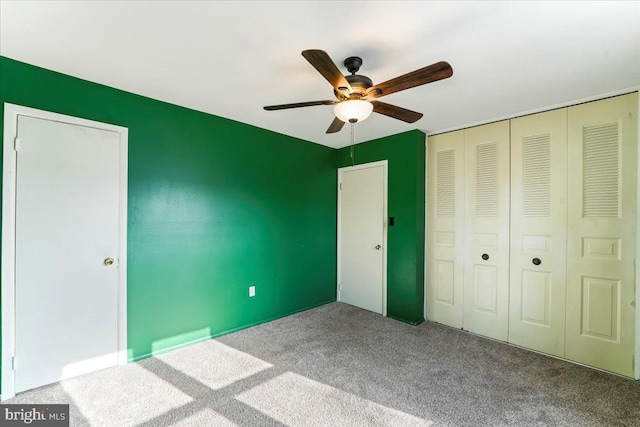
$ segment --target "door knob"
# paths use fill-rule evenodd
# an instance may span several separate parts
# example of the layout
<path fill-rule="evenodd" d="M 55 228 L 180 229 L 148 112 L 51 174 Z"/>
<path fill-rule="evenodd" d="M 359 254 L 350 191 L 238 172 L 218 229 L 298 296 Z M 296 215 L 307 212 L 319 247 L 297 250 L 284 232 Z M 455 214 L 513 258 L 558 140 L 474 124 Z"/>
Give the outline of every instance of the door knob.
<path fill-rule="evenodd" d="M 109 257 L 104 260 L 104 264 L 107 266 L 111 266 L 114 262 L 113 258 Z"/>
<path fill-rule="evenodd" d="M 536 266 L 541 264 L 541 260 L 538 258 L 533 258 L 532 261 L 533 264 L 536 265 Z"/>
<path fill-rule="evenodd" d="M 377 250 L 379 250 L 383 247 L 382 246 L 378 244 L 378 245 L 375 246 L 376 251 Z"/>
<path fill-rule="evenodd" d="M 482 254 L 481 258 L 486 261 L 487 260 L 489 259 L 489 255 L 485 253 L 486 254 Z"/>

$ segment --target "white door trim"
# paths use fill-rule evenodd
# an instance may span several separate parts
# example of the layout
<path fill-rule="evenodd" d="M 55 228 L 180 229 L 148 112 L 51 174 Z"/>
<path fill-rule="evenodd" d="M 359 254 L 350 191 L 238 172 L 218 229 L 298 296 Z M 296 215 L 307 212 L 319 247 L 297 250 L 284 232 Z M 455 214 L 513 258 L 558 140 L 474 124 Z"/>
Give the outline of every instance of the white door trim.
<path fill-rule="evenodd" d="M 13 368 L 13 359 L 15 352 L 15 239 L 16 220 L 15 215 L 16 191 L 16 163 L 15 140 L 17 136 L 18 115 L 72 124 L 114 132 L 120 134 L 119 219 L 118 290 L 118 362 L 121 366 L 127 363 L 127 255 L 127 224 L 128 128 L 64 115 L 6 103 L 4 104 L 3 162 L 2 179 L 2 231 L 0 276 L 1 280 L 1 305 L 2 353 L 0 357 L 2 369 L 1 374 L 1 390 L 0 401 L 15 397 L 15 376 Z"/>
<path fill-rule="evenodd" d="M 636 292 L 635 299 L 636 308 L 635 325 L 635 357 L 634 362 L 635 372 L 634 378 L 639 381 L 640 377 L 640 285 L 640 270 L 638 267 L 638 260 L 640 253 L 640 197 L 636 196 L 636 258 L 634 259 L 635 279 L 635 288 Z M 638 111 L 636 119 L 637 131 L 637 138 L 636 142 L 638 145 L 637 153 L 636 174 L 637 172 L 636 195 L 640 186 L 640 89 L 638 89 Z"/>
<path fill-rule="evenodd" d="M 429 154 L 428 156 L 429 148 L 429 136 L 425 136 L 425 199 L 424 206 L 425 210 L 424 247 L 424 255 L 423 264 L 424 270 L 423 291 L 424 295 L 423 302 L 423 317 L 425 321 L 432 321 L 432 313 L 428 311 L 427 290 L 428 275 L 430 272 L 428 271 L 429 247 L 428 243 L 429 229 L 429 209 L 428 200 L 429 194 L 428 190 L 429 186 L 429 181 L 428 177 L 429 171 Z"/>
<path fill-rule="evenodd" d="M 345 172 L 374 167 L 383 167 L 383 244 L 383 255 L 382 284 L 383 289 L 382 304 L 382 315 L 387 317 L 387 242 L 388 220 L 388 160 L 383 160 L 374 162 L 344 167 L 338 169 L 338 177 L 337 230 L 337 301 L 341 301 L 340 288 L 341 266 L 341 197 L 340 186 L 343 171 Z"/>

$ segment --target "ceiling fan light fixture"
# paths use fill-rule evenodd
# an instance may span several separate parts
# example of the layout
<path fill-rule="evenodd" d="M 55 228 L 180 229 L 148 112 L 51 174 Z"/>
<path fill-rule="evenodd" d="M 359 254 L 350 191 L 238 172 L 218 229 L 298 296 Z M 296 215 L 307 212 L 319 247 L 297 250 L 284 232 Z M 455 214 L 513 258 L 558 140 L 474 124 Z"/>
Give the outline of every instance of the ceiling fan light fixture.
<path fill-rule="evenodd" d="M 382 102 L 375 99 L 394 93 L 451 77 L 453 73 L 451 66 L 444 60 L 375 85 L 369 77 L 357 74 L 362 64 L 362 59 L 358 57 L 349 57 L 343 63 L 351 74 L 345 77 L 326 52 L 318 49 L 311 49 L 302 51 L 302 56 L 330 83 L 337 101 L 333 100 L 302 102 L 288 104 L 265 106 L 265 110 L 269 111 L 321 105 L 334 105 L 335 117 L 325 133 L 330 134 L 339 132 L 343 127 L 345 123 L 353 123 L 364 120 L 373 112 L 408 123 L 414 123 L 422 118 L 423 114 L 400 107 Z"/>
<path fill-rule="evenodd" d="M 362 100 L 348 100 L 336 104 L 334 108 L 334 113 L 337 118 L 346 123 L 355 121 L 359 122 L 368 118 L 372 112 L 374 107 L 370 102 Z"/>

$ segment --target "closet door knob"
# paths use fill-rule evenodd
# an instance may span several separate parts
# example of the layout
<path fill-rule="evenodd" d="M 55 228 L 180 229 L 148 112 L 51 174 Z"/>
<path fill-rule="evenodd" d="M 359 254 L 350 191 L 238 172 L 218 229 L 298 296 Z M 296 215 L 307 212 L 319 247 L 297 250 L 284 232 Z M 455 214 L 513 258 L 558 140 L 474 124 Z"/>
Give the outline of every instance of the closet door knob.
<path fill-rule="evenodd" d="M 485 253 L 486 254 L 482 254 L 482 256 L 481 256 L 484 261 L 485 259 L 485 261 L 489 259 L 489 255 Z"/>
<path fill-rule="evenodd" d="M 541 264 L 541 260 L 538 258 L 533 258 L 532 261 L 533 264 L 536 265 L 536 266 Z"/>

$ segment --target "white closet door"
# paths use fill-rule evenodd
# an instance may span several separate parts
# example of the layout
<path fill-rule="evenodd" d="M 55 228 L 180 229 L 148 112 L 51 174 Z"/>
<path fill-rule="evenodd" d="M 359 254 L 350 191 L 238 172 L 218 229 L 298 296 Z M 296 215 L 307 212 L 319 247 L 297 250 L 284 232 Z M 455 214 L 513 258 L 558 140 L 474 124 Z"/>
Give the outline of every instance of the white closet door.
<path fill-rule="evenodd" d="M 509 247 L 509 206 L 510 202 L 509 151 L 509 120 L 465 130 L 465 213 L 466 213 L 464 250 L 465 254 L 464 281 L 464 329 L 499 340 L 507 341 L 508 335 Z"/>
<path fill-rule="evenodd" d="M 628 376 L 634 376 L 635 292 L 634 262 L 635 257 L 637 204 L 636 200 L 637 182 L 637 115 L 638 97 L 636 93 L 577 106 L 568 109 L 568 247 L 566 358 Z"/>
<path fill-rule="evenodd" d="M 567 109 L 561 109 L 511 120 L 511 221 L 509 342 L 532 349 L 562 357 L 564 356 L 566 271 L 567 155 Z"/>
<path fill-rule="evenodd" d="M 465 216 L 464 201 L 464 130 L 428 137 L 428 183 L 428 215 L 429 221 L 427 233 L 428 249 L 427 319 L 457 328 L 463 327 L 463 260 L 464 220 Z"/>

